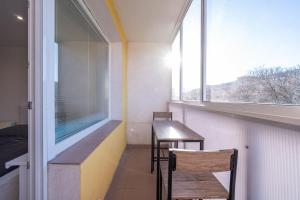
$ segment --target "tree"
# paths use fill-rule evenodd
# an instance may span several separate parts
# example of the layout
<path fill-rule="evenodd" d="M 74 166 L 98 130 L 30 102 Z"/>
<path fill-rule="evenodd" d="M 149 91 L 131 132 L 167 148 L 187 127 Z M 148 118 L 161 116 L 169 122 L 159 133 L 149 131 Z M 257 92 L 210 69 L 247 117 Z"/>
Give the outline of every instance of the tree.
<path fill-rule="evenodd" d="M 213 101 L 234 102 L 241 102 L 262 103 L 285 104 L 300 104 L 300 65 L 291 68 L 275 67 L 266 68 L 264 66 L 256 68 L 248 73 L 246 76 L 239 77 L 236 81 L 231 82 L 217 85 L 209 86 L 209 96 Z"/>

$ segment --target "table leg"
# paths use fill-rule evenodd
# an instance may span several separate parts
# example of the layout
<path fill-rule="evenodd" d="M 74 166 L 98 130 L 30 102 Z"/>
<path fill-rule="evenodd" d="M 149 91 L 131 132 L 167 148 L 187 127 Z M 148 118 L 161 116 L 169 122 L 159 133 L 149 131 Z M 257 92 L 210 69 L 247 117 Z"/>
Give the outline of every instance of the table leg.
<path fill-rule="evenodd" d="M 200 150 L 204 150 L 204 141 L 202 139 L 200 142 Z"/>
<path fill-rule="evenodd" d="M 154 169 L 154 133 L 153 128 L 152 126 L 151 139 L 151 173 L 153 173 Z"/>
<path fill-rule="evenodd" d="M 160 143 L 161 142 L 157 141 L 157 155 L 156 159 L 157 167 L 156 169 L 157 175 L 156 192 L 156 199 L 159 200 L 159 186 L 160 178 L 159 174 L 160 170 L 159 171 L 160 167 Z"/>

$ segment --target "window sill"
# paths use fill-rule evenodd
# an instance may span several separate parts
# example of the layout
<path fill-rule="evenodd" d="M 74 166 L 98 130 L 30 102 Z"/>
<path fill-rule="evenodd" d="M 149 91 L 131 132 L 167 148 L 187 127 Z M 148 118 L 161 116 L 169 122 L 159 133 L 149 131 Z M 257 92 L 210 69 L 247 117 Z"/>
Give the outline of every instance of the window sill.
<path fill-rule="evenodd" d="M 113 131 L 116 128 L 120 125 L 122 121 L 116 120 L 111 120 L 109 122 L 84 138 L 77 143 L 68 148 L 62 152 L 53 159 L 48 162 L 50 164 L 80 164 L 98 147 Z"/>
<path fill-rule="evenodd" d="M 271 123 L 275 123 L 277 125 L 286 125 L 289 127 L 295 127 L 300 128 L 300 106 L 288 106 L 270 105 L 248 104 L 219 103 L 204 102 L 200 102 L 190 101 L 191 102 L 183 101 L 171 101 L 170 104 L 178 105 L 182 106 L 186 108 L 193 108 L 211 112 L 214 112 L 243 118 L 252 119 L 262 122 L 262 121 Z"/>

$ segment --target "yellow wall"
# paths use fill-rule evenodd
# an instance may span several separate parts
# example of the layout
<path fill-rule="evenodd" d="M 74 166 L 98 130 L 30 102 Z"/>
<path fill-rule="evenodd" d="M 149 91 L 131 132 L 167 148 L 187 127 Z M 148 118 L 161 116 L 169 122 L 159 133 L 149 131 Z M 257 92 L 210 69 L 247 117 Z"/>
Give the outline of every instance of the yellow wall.
<path fill-rule="evenodd" d="M 127 144 L 126 135 L 127 107 L 127 49 L 128 45 L 125 33 L 123 28 L 119 17 L 116 11 L 115 6 L 113 0 L 106 0 L 105 2 L 110 13 L 117 30 L 120 36 L 122 44 L 122 117 L 123 121 L 113 132 L 109 137 L 104 140 L 86 160 L 82 163 L 80 167 L 81 173 L 81 187 L 80 185 L 81 200 L 93 200 L 104 199 L 105 196 L 108 190 L 116 170 L 123 152 Z"/>
<path fill-rule="evenodd" d="M 86 160 L 82 163 L 80 167 L 81 173 L 81 192 L 81 200 L 93 200 L 104 199 L 105 195 L 108 190 L 115 172 L 118 166 L 119 161 L 126 145 L 125 133 L 124 128 L 124 123 L 121 123 L 109 136 L 109 137 L 104 140 Z"/>

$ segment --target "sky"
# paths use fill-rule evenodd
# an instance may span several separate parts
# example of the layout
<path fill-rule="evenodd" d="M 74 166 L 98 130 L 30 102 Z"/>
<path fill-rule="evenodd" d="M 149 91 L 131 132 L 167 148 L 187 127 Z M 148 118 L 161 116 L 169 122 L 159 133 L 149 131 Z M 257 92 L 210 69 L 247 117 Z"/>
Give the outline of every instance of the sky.
<path fill-rule="evenodd" d="M 200 83 L 201 76 L 200 65 L 200 48 L 201 42 L 200 38 L 201 32 L 201 17 L 200 13 L 201 7 L 200 0 L 194 0 L 189 9 L 187 13 L 183 22 L 183 54 L 182 58 L 183 66 L 183 92 L 188 91 L 195 88 L 200 88 Z"/>
<path fill-rule="evenodd" d="M 183 92 L 188 92 L 188 91 L 196 88 L 200 88 L 200 39 L 200 17 L 201 17 L 200 13 L 201 7 L 200 0 L 194 0 L 189 9 L 184 19 L 183 24 L 183 59 L 182 57 L 183 69 L 182 77 L 183 81 Z M 173 66 L 173 87 L 175 90 L 174 85 L 179 85 L 179 79 L 175 78 L 178 74 L 179 67 L 178 62 L 180 62 L 180 47 L 177 43 L 179 41 L 175 39 L 173 46 L 173 58 L 174 63 Z"/>
<path fill-rule="evenodd" d="M 206 75 L 207 84 L 211 85 L 234 81 L 239 77 L 248 73 L 251 69 L 262 66 L 267 67 L 274 67 L 278 66 L 287 67 L 291 67 L 300 64 L 300 11 L 300 0 L 209 0 L 207 3 L 207 60 L 206 64 L 207 76 Z"/>
<path fill-rule="evenodd" d="M 275 67 L 279 66 L 286 67 L 292 67 L 300 63 L 300 0 L 207 0 L 207 29 L 206 74 L 206 83 L 210 85 L 214 85 L 233 81 L 246 74 L 252 69 L 259 67 Z M 200 0 L 194 0 L 183 22 L 183 89 L 188 91 L 192 89 L 199 88 L 200 84 L 200 6 Z"/>

